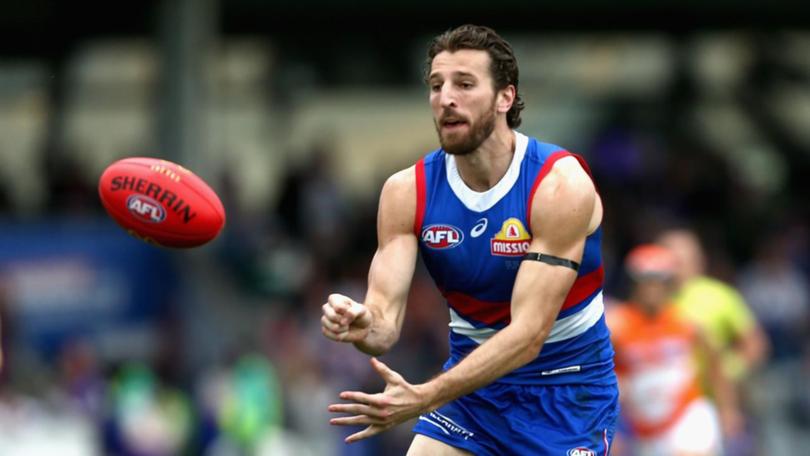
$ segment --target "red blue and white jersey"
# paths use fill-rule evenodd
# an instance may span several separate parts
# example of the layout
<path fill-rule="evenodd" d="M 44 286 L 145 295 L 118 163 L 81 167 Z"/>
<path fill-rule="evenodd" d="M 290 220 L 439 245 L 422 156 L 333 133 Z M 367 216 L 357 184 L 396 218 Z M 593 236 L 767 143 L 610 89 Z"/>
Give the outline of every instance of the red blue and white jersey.
<path fill-rule="evenodd" d="M 505 175 L 495 186 L 484 192 L 473 192 L 461 179 L 453 156 L 438 149 L 416 163 L 417 211 L 414 226 L 424 263 L 448 303 L 450 315 L 450 357 L 444 367 L 448 369 L 510 322 L 510 301 L 518 269 L 531 241 L 531 201 L 539 184 L 558 159 L 574 155 L 587 170 L 583 159 L 558 147 L 515 132 L 516 140 L 514 157 Z M 587 237 L 578 275 L 538 357 L 533 361 L 501 378 L 500 382 L 520 384 L 614 384 L 613 361 L 614 354 L 604 316 L 602 289 L 604 276 L 601 254 L 601 227 Z"/>

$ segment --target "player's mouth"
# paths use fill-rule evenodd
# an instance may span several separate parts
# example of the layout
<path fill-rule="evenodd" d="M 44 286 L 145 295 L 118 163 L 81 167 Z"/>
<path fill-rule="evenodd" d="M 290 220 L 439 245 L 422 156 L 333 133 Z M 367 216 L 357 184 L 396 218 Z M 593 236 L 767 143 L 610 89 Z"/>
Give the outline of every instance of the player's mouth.
<path fill-rule="evenodd" d="M 462 128 L 467 125 L 467 122 L 462 119 L 456 118 L 451 118 L 449 119 L 443 119 L 441 122 L 442 129 L 446 131 L 456 131 Z"/>

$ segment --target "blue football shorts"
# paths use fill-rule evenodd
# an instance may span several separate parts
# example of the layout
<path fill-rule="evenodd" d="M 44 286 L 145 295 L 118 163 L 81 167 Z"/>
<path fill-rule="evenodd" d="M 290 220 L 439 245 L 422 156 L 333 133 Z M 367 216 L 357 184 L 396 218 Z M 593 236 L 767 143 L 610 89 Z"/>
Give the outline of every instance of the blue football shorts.
<path fill-rule="evenodd" d="M 449 403 L 432 412 L 420 416 L 413 431 L 480 456 L 608 456 L 619 413 L 618 386 L 588 385 L 523 385 L 495 383 Z"/>

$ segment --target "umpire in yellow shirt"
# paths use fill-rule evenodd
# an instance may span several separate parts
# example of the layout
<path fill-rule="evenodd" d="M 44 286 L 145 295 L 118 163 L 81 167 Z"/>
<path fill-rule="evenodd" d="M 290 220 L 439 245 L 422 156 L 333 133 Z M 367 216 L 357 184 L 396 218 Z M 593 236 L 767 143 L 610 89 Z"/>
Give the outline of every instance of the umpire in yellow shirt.
<path fill-rule="evenodd" d="M 677 255 L 679 263 L 677 276 L 678 290 L 675 298 L 676 304 L 685 315 L 702 327 L 711 342 L 720 350 L 724 369 L 728 377 L 738 383 L 742 382 L 749 372 L 763 363 L 767 355 L 768 343 L 764 333 L 738 291 L 726 283 L 705 275 L 705 257 L 699 240 L 695 233 L 686 229 L 673 229 L 662 233 L 657 239 L 658 243 L 668 248 Z"/>

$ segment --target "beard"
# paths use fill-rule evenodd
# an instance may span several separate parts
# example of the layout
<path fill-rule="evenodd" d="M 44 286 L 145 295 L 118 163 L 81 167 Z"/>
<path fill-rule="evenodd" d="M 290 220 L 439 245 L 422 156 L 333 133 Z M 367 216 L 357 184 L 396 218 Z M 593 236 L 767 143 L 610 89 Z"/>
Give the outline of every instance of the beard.
<path fill-rule="evenodd" d="M 442 128 L 443 119 L 448 117 L 455 118 L 459 117 L 452 111 L 445 111 L 442 116 L 438 121 L 434 121 L 442 148 L 448 154 L 461 156 L 470 154 L 478 148 L 494 131 L 496 118 L 495 115 L 495 100 L 493 100 L 492 106 L 473 122 L 464 121 L 469 125 L 467 134 L 460 132 L 450 132 L 443 135 Z"/>

